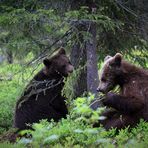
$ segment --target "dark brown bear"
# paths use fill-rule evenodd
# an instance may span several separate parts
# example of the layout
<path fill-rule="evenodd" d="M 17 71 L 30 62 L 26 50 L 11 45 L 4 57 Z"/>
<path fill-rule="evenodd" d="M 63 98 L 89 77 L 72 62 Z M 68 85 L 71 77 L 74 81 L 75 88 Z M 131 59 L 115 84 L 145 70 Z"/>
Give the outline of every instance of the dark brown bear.
<path fill-rule="evenodd" d="M 100 82 L 99 86 L 97 90 L 106 94 L 106 96 L 102 103 L 106 106 L 115 109 L 106 111 L 103 115 L 104 115 L 108 118 L 106 120 L 102 121 L 102 123 L 106 129 L 115 128 L 119 129 L 127 127 L 128 125 L 132 127 L 136 125 L 139 121 L 141 117 L 142 118 L 146 121 L 148 121 L 148 71 L 138 67 L 122 59 L 122 55 L 118 53 L 113 57 L 109 56 L 108 55 L 105 59 L 104 65 L 101 72 L 100 78 Z M 117 94 L 110 92 L 109 91 L 113 89 L 116 85 L 120 86 L 121 90 L 119 94 Z"/>
<path fill-rule="evenodd" d="M 64 85 L 63 78 L 69 76 L 67 75 L 73 71 L 73 67 L 65 53 L 65 49 L 61 48 L 58 53 L 51 58 L 49 59 L 44 59 L 43 64 L 44 62 L 44 67 L 41 71 L 37 73 L 33 79 L 27 87 L 24 93 L 20 99 L 18 101 L 16 106 L 14 122 L 14 127 L 15 127 L 21 130 L 23 129 L 30 128 L 25 124 L 30 124 L 38 122 L 42 119 L 48 119 L 49 122 L 53 118 L 55 122 L 62 118 L 65 118 L 67 113 L 68 113 L 67 108 L 65 104 L 65 99 L 61 94 L 62 89 Z"/>

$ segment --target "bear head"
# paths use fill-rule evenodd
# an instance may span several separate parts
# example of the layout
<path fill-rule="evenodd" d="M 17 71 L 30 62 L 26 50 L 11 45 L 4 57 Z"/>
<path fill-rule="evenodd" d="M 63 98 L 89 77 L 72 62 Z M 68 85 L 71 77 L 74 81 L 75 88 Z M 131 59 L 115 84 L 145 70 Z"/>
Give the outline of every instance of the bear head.
<path fill-rule="evenodd" d="M 100 73 L 100 80 L 99 85 L 97 89 L 97 91 L 104 93 L 106 93 L 113 89 L 117 84 L 119 84 L 122 79 L 121 74 L 122 76 L 122 66 L 121 68 L 122 60 L 122 55 L 119 53 L 118 52 L 115 56 L 111 57 L 112 56 L 107 56 L 105 57 L 103 66 Z"/>
<path fill-rule="evenodd" d="M 57 54 L 52 57 L 53 58 L 47 59 L 47 58 L 43 60 L 43 65 L 44 63 L 45 67 L 44 73 L 47 75 L 51 74 L 55 75 L 56 74 L 66 77 L 70 74 L 68 73 L 72 73 L 74 68 L 73 67 L 69 59 L 66 55 L 66 53 L 64 49 L 65 48 L 60 48 Z"/>

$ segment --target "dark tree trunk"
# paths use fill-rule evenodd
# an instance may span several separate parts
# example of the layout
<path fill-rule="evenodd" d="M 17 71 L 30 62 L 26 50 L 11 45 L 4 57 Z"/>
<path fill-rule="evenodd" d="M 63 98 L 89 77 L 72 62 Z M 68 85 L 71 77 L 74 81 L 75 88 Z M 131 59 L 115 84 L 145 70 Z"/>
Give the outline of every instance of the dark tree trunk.
<path fill-rule="evenodd" d="M 73 48 L 71 54 L 71 59 L 72 63 L 76 69 L 80 67 L 81 67 L 80 70 L 76 85 L 75 84 L 74 88 L 75 97 L 81 96 L 82 94 L 86 92 L 90 92 L 96 94 L 97 94 L 96 89 L 98 85 L 99 82 L 98 77 L 97 58 L 96 51 L 96 28 L 95 23 L 88 21 L 82 21 L 78 22 L 73 22 L 73 25 L 77 28 L 78 32 L 79 42 L 76 43 Z M 87 31 L 90 36 L 90 38 L 89 39 L 85 40 L 84 34 L 81 34 L 80 31 Z"/>
<path fill-rule="evenodd" d="M 140 35 L 143 39 L 148 41 L 148 0 L 130 0 L 129 2 L 128 0 L 128 4 L 127 2 L 129 8 L 132 10 L 132 14 L 133 13 L 138 17 L 136 17 L 137 19 L 137 23 L 139 24 L 136 24 L 137 30 Z M 124 0 L 123 2 L 125 2 Z"/>
<path fill-rule="evenodd" d="M 77 29 L 78 31 L 78 34 L 79 42 L 77 41 L 75 45 L 73 47 L 71 53 L 71 61 L 74 66 L 74 67 L 77 71 L 79 68 L 79 76 L 78 76 L 75 84 L 74 85 L 74 97 L 76 97 L 80 96 L 85 92 L 87 91 L 87 72 L 86 65 L 87 59 L 87 55 L 85 47 L 84 39 L 82 34 L 80 33 L 79 32 L 80 31 L 84 30 L 85 29 L 85 25 L 83 24 L 79 24 L 79 22 L 73 22 L 73 24 Z"/>
<path fill-rule="evenodd" d="M 91 39 L 86 42 L 86 46 L 87 58 L 87 91 L 91 92 L 95 94 L 97 93 L 96 90 L 99 83 L 98 74 L 97 60 L 96 45 L 96 25 L 93 23 L 91 23 L 90 26 L 89 30 L 88 30 L 90 33 L 92 37 L 91 38 Z"/>
<path fill-rule="evenodd" d="M 142 38 L 148 41 L 148 1 L 146 0 L 135 0 L 134 3 L 135 1 L 135 6 L 138 13 L 138 22 L 141 35 L 141 37 L 144 37 Z"/>
<path fill-rule="evenodd" d="M 10 64 L 14 63 L 13 62 L 13 55 L 12 51 L 8 51 L 6 52 L 7 56 L 7 62 Z"/>

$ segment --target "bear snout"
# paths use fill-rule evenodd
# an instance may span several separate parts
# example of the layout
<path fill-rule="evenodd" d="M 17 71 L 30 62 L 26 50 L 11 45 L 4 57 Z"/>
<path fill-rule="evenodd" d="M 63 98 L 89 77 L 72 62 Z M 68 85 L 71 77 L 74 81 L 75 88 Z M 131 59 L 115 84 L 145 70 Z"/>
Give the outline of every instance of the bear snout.
<path fill-rule="evenodd" d="M 108 92 L 106 89 L 99 87 L 98 86 L 97 91 L 102 93 L 105 94 Z"/>
<path fill-rule="evenodd" d="M 102 92 L 101 88 L 98 87 L 97 90 L 98 92 Z"/>
<path fill-rule="evenodd" d="M 68 68 L 68 73 L 72 73 L 74 69 L 74 68 L 71 64 Z"/>

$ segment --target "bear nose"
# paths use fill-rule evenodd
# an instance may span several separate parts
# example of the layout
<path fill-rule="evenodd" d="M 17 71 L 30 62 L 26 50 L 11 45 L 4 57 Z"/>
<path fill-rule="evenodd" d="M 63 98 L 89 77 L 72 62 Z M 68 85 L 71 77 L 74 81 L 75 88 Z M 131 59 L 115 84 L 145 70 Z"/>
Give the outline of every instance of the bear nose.
<path fill-rule="evenodd" d="M 102 92 L 102 89 L 98 87 L 97 90 L 98 92 Z"/>
<path fill-rule="evenodd" d="M 71 66 L 68 71 L 70 73 L 72 73 L 74 69 L 74 68 L 75 67 Z"/>
<path fill-rule="evenodd" d="M 98 87 L 97 89 L 98 93 L 100 89 Z"/>

